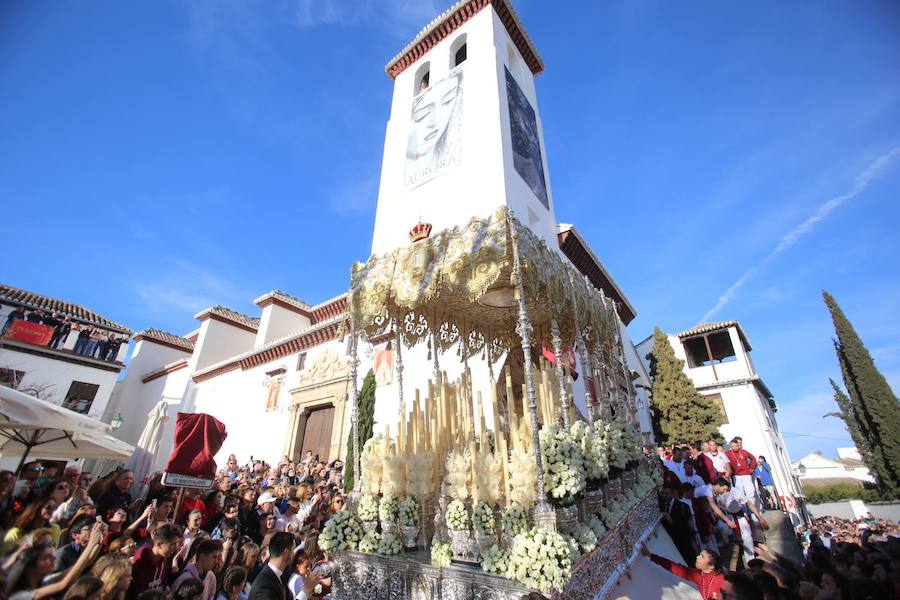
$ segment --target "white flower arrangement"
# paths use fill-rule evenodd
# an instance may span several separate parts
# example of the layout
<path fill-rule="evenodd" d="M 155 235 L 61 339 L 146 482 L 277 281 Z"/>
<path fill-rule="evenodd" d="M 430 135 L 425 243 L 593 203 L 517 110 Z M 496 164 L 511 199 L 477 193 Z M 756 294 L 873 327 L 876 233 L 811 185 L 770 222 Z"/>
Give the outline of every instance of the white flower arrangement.
<path fill-rule="evenodd" d="M 625 469 L 629 463 L 635 462 L 641 458 L 641 439 L 633 424 L 620 415 L 605 426 L 605 438 L 608 454 L 609 465 L 619 470 Z"/>
<path fill-rule="evenodd" d="M 447 485 L 447 492 L 450 497 L 459 500 L 466 500 L 469 496 L 469 488 L 471 471 L 470 466 L 470 462 L 471 458 L 468 452 L 451 452 L 447 457 L 445 466 L 446 468 L 445 481 Z"/>
<path fill-rule="evenodd" d="M 537 475 L 534 454 L 525 450 L 513 450 L 510 455 L 510 487 L 509 500 L 525 508 L 529 508 L 534 505 L 536 496 Z"/>
<path fill-rule="evenodd" d="M 488 573 L 500 574 L 506 576 L 509 564 L 509 556 L 508 552 L 498 545 L 494 543 L 482 556 L 482 560 L 481 565 L 483 570 Z"/>
<path fill-rule="evenodd" d="M 438 567 L 449 567 L 451 563 L 452 555 L 451 547 L 449 543 L 434 541 L 431 548 L 431 565 Z"/>
<path fill-rule="evenodd" d="M 591 527 L 585 524 L 577 524 L 573 532 L 573 536 L 579 547 L 581 553 L 586 554 L 590 553 L 596 548 L 598 537 Z"/>
<path fill-rule="evenodd" d="M 320 548 L 328 555 L 333 555 L 340 551 L 356 549 L 363 532 L 361 523 L 356 515 L 349 511 L 341 511 L 336 513 L 325 525 L 318 540 Z"/>
<path fill-rule="evenodd" d="M 491 506 L 485 502 L 481 501 L 476 504 L 473 510 L 472 519 L 474 528 L 477 533 L 484 535 L 494 535 L 495 531 L 495 520 Z"/>
<path fill-rule="evenodd" d="M 576 562 L 581 555 L 580 547 L 576 539 L 571 535 L 564 533 L 563 532 L 562 536 L 565 541 L 569 547 L 572 563 Z"/>
<path fill-rule="evenodd" d="M 419 505 L 413 497 L 406 497 L 399 503 L 399 517 L 400 525 L 406 527 L 414 527 L 419 525 L 419 515 L 420 509 Z"/>
<path fill-rule="evenodd" d="M 587 524 L 595 534 L 597 540 L 599 540 L 603 537 L 607 530 L 602 521 L 596 516 L 591 516 L 591 517 Z"/>
<path fill-rule="evenodd" d="M 469 524 L 469 516 L 465 505 L 462 500 L 457 499 L 450 502 L 447 508 L 446 521 L 447 528 L 452 531 L 467 531 Z"/>
<path fill-rule="evenodd" d="M 373 496 L 377 496 L 380 493 L 385 449 L 385 442 L 383 437 L 379 434 L 367 440 L 360 454 L 361 487 L 363 491 Z"/>
<path fill-rule="evenodd" d="M 378 533 L 373 531 L 365 534 L 360 541 L 358 545 L 358 551 L 371 554 L 377 552 L 378 547 L 381 537 Z"/>
<path fill-rule="evenodd" d="M 608 462 L 610 467 L 620 471 L 626 467 L 628 460 L 628 455 L 625 449 L 623 432 L 621 426 L 621 420 L 615 419 L 608 423 L 605 427 L 604 437 L 608 455 Z"/>
<path fill-rule="evenodd" d="M 598 420 L 591 426 L 579 419 L 571 427 L 571 435 L 574 442 L 578 445 L 583 457 L 585 473 L 587 480 L 587 487 L 591 489 L 597 489 L 608 474 L 609 470 L 606 442 L 603 423 Z"/>
<path fill-rule="evenodd" d="M 511 538 L 528 530 L 528 524 L 526 511 L 520 504 L 513 502 L 507 508 L 502 518 L 502 529 Z"/>
<path fill-rule="evenodd" d="M 379 518 L 382 523 L 395 523 L 398 518 L 399 503 L 397 497 L 392 494 L 387 494 L 383 496 L 379 505 L 378 512 Z"/>
<path fill-rule="evenodd" d="M 357 515 L 362 522 L 370 522 L 378 520 L 378 500 L 370 494 L 366 493 L 361 496 L 356 508 L 357 512 Z"/>
<path fill-rule="evenodd" d="M 378 554 L 390 556 L 391 555 L 395 555 L 400 553 L 402 549 L 402 541 L 400 537 L 393 533 L 389 532 L 383 534 L 378 544 L 377 551 Z"/>
<path fill-rule="evenodd" d="M 600 516 L 603 520 L 609 530 L 610 529 L 620 522 L 625 515 L 627 509 L 619 498 L 616 498 L 601 509 Z"/>
<path fill-rule="evenodd" d="M 581 452 L 565 428 L 555 425 L 549 425 L 542 428 L 540 432 L 540 439 L 546 486 L 551 498 L 556 504 L 569 505 L 575 501 L 575 496 L 583 491 L 585 487 L 585 474 Z"/>
<path fill-rule="evenodd" d="M 516 536 L 510 554 L 507 577 L 519 582 L 527 588 L 537 590 L 546 595 L 550 595 L 553 590 L 562 591 L 571 573 L 572 557 L 570 546 L 560 534 L 534 528 L 527 532 Z"/>

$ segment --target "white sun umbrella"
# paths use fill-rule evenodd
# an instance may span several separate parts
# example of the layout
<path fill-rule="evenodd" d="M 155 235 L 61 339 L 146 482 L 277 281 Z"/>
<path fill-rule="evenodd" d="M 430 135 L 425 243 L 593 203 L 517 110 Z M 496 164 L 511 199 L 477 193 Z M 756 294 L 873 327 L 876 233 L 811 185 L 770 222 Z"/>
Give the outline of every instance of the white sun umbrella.
<path fill-rule="evenodd" d="M 124 443 L 110 435 L 111 426 L 88 416 L 39 399 L 11 388 L 0 386 L 0 456 L 21 456 L 17 473 L 29 457 L 73 460 L 83 458 L 110 458 L 122 460 L 129 458 L 133 449 L 131 445 Z"/>
<path fill-rule="evenodd" d="M 134 473 L 134 481 L 131 492 L 133 497 L 140 497 L 146 484 L 145 480 L 148 476 L 157 456 L 165 422 L 169 420 L 168 411 L 168 403 L 164 400 L 160 400 L 148 414 L 148 420 L 135 448 L 132 458 L 128 466 Z"/>

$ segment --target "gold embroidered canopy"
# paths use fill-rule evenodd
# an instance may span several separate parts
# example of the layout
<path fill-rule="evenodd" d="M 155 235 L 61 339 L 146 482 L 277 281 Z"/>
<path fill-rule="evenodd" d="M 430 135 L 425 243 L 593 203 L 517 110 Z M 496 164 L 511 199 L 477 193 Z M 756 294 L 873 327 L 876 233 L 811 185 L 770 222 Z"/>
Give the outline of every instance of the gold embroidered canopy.
<path fill-rule="evenodd" d="M 412 345 L 434 333 L 438 346 L 445 350 L 463 338 L 467 354 L 472 355 L 490 345 L 494 357 L 519 343 L 515 294 L 524 293 L 527 312 L 534 330 L 534 341 L 550 346 L 552 325 L 555 319 L 564 346 L 574 347 L 579 329 L 588 351 L 607 351 L 619 345 L 619 332 L 614 302 L 586 281 L 582 274 L 517 220 L 510 210 L 500 207 L 487 219 L 473 218 L 466 225 L 443 230 L 429 237 L 381 256 L 373 256 L 365 263 L 357 263 L 352 270 L 348 305 L 356 330 L 364 332 L 370 339 L 385 332 L 392 321 L 397 323 L 407 344 Z M 490 296 L 505 293 L 514 301 L 500 307 L 485 302 Z M 517 257 L 521 275 L 521 288 L 517 279 L 515 266 Z"/>

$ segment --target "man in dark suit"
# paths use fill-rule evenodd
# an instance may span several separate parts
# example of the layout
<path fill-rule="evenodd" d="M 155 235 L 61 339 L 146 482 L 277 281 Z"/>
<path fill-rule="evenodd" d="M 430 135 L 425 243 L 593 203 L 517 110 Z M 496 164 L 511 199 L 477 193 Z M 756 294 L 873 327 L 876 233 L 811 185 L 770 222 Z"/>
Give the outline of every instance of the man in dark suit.
<path fill-rule="evenodd" d="M 249 596 L 249 600 L 307 600 L 312 597 L 315 588 L 321 580 L 320 576 L 314 572 L 309 573 L 303 583 L 303 588 L 293 599 L 288 596 L 286 584 L 294 563 L 294 537 L 288 532 L 279 532 L 272 537 L 269 544 L 270 557 L 254 581 Z"/>
<path fill-rule="evenodd" d="M 694 518 L 690 507 L 679 499 L 680 490 L 677 484 L 667 484 L 660 490 L 660 506 L 663 524 L 685 561 L 689 565 L 693 564 L 699 551 L 699 547 L 695 531 Z"/>

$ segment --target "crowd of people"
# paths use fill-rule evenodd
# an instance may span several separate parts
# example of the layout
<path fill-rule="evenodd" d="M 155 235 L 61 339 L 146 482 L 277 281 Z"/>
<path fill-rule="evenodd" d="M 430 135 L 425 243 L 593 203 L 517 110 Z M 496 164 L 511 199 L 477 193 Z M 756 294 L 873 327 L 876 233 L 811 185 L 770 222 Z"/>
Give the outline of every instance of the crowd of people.
<path fill-rule="evenodd" d="M 129 600 L 312 600 L 329 596 L 334 562 L 319 548 L 318 537 L 327 519 L 345 508 L 342 461 L 323 463 L 309 451 L 301 461 L 271 465 L 253 458 L 241 465 L 233 454 L 219 471 L 211 490 L 176 490 L 166 487 L 157 473 L 142 484 L 140 497 L 133 498 L 134 473 L 120 469 L 97 479 L 72 463 L 60 471 L 55 462 L 24 464 L 18 478 L 10 471 L 0 472 L 0 599 Z M 753 479 L 760 460 L 744 450 L 738 437 L 726 452 L 713 440 L 702 444 L 679 446 L 660 452 L 665 475 L 659 498 L 663 522 L 683 559 L 680 563 L 644 551 L 654 563 L 695 584 L 704 600 L 728 598 L 746 600 L 866 600 L 900 598 L 900 530 L 895 522 L 868 517 L 854 521 L 825 517 L 795 531 L 778 510 L 765 514 L 759 478 Z M 771 520 L 770 541 L 761 538 L 767 528 Z"/>
<path fill-rule="evenodd" d="M 30 462 L 22 468 L 19 479 L 10 471 L 0 472 L 0 538 L 2 545 L 0 599 L 129 600 L 313 600 L 328 595 L 334 563 L 319 548 L 317 538 L 325 522 L 337 511 L 345 510 L 342 461 L 325 464 L 308 452 L 302 461 L 271 465 L 255 459 L 241 466 L 233 455 L 217 475 L 212 490 L 179 492 L 162 484 L 160 473 L 148 479 L 140 497 L 132 498 L 134 473 L 120 469 L 97 480 L 74 464 L 67 465 L 60 474 L 53 463 Z"/>
<path fill-rule="evenodd" d="M 15 321 L 21 320 L 46 326 L 51 328 L 53 333 L 46 346 L 55 349 L 68 349 L 67 344 L 71 334 L 76 334 L 71 350 L 77 354 L 109 361 L 117 360 L 120 347 L 128 342 L 128 337 L 105 331 L 92 325 L 72 321 L 68 315 L 62 315 L 56 312 L 45 312 L 39 309 L 29 310 L 23 307 L 14 307 L 12 311 L 8 314 L 0 335 L 6 335 Z"/>
<path fill-rule="evenodd" d="M 726 452 L 717 440 L 658 449 L 665 474 L 659 495 L 662 520 L 683 561 L 679 563 L 651 553 L 644 547 L 644 552 L 653 562 L 696 585 L 703 600 L 731 598 L 743 600 L 885 600 L 900 597 L 900 530 L 896 522 L 875 519 L 871 515 L 852 522 L 826 516 L 795 529 L 784 513 L 774 510 L 763 516 L 763 511 L 779 508 L 770 472 L 763 456 L 757 457 L 746 450 L 740 437 L 735 437 Z"/>

